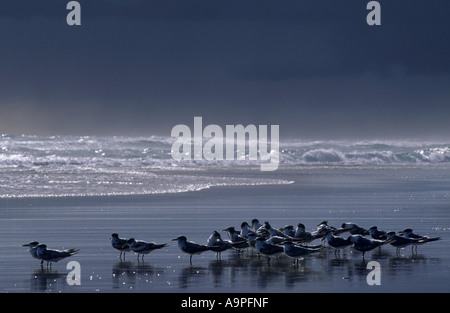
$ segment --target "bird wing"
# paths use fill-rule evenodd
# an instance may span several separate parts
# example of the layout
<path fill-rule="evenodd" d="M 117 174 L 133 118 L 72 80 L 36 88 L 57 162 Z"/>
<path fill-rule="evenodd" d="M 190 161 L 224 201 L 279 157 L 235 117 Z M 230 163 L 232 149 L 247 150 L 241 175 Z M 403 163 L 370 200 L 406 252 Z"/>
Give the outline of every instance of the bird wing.
<path fill-rule="evenodd" d="M 200 252 L 204 251 L 211 250 L 211 247 L 210 247 L 203 245 L 192 242 L 186 242 L 186 247 L 189 249 L 187 250 Z"/>
<path fill-rule="evenodd" d="M 419 241 L 415 239 L 409 239 L 404 237 L 396 236 L 394 241 L 391 242 L 392 245 L 397 246 L 402 246 L 410 244 L 417 242 Z"/>
<path fill-rule="evenodd" d="M 342 247 L 350 245 L 350 243 L 346 239 L 338 237 L 334 237 L 327 243 L 333 247 Z"/>
<path fill-rule="evenodd" d="M 160 249 L 167 246 L 167 244 L 157 244 L 153 242 L 151 244 L 150 242 L 151 249 Z"/>
<path fill-rule="evenodd" d="M 433 237 L 429 238 L 431 237 L 426 237 L 426 242 L 430 242 L 439 240 L 442 238 L 438 237 Z"/>
<path fill-rule="evenodd" d="M 260 253 L 267 254 L 280 253 L 284 251 L 283 247 L 276 245 L 268 244 L 266 243 L 260 247 Z"/>
<path fill-rule="evenodd" d="M 132 246 L 132 250 L 135 252 L 139 252 L 147 250 L 149 246 L 149 244 L 145 242 L 141 241 L 135 241 Z"/>
<path fill-rule="evenodd" d="M 129 247 L 128 242 L 127 240 L 116 238 L 111 241 L 113 247 L 117 249 L 125 249 Z"/>
<path fill-rule="evenodd" d="M 58 260 L 74 255 L 79 251 L 78 249 L 58 250 L 51 250 L 47 249 L 43 255 L 43 259 L 46 260 Z"/>

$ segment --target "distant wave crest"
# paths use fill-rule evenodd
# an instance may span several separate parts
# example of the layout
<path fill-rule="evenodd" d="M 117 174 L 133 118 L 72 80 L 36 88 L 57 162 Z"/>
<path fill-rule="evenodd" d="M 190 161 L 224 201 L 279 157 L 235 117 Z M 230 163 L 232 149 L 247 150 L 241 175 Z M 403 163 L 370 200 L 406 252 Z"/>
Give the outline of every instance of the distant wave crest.
<path fill-rule="evenodd" d="M 15 197 L 46 197 L 173 193 L 200 190 L 217 186 L 284 184 L 292 183 L 275 172 L 270 175 L 259 175 L 261 160 L 230 160 L 222 161 L 190 160 L 174 161 L 170 153 L 174 137 L 105 137 L 87 136 L 83 137 L 69 136 L 22 136 L 0 135 L 0 198 Z M 417 166 L 439 166 L 450 167 L 450 143 L 429 143 L 409 141 L 316 141 L 286 140 L 280 143 L 280 168 L 325 167 L 354 166 L 362 167 Z"/>
<path fill-rule="evenodd" d="M 402 166 L 450 163 L 450 144 L 438 143 L 404 142 L 387 142 L 383 143 L 378 141 L 359 143 L 361 142 L 335 141 L 323 142 L 285 143 L 281 156 L 281 162 L 285 164 L 296 165 L 348 165 L 371 166 L 393 165 Z"/>

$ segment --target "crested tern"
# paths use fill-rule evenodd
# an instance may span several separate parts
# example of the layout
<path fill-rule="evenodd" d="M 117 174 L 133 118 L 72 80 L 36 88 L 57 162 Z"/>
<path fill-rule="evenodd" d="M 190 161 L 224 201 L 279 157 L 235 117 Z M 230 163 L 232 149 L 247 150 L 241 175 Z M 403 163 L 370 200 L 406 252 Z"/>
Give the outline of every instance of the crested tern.
<path fill-rule="evenodd" d="M 285 236 L 282 232 L 278 230 L 273 228 L 270 224 L 270 223 L 266 221 L 262 227 L 269 232 L 270 236 L 274 236 L 285 237 Z"/>
<path fill-rule="evenodd" d="M 393 231 L 387 233 L 387 239 L 390 243 L 392 246 L 396 248 L 396 254 L 399 255 L 400 253 L 400 249 L 404 248 L 410 245 L 425 243 L 420 241 L 422 239 L 408 238 L 401 236 L 399 236 Z M 414 253 L 414 250 L 412 250 L 412 253 Z"/>
<path fill-rule="evenodd" d="M 178 243 L 178 247 L 185 253 L 190 255 L 190 263 L 192 266 L 192 256 L 195 254 L 200 254 L 206 251 L 213 251 L 214 248 L 189 241 L 186 240 L 188 239 L 184 236 L 179 236 L 176 238 L 172 239 L 172 241 L 177 241 Z"/>
<path fill-rule="evenodd" d="M 373 239 L 382 240 L 386 240 L 387 238 L 386 232 L 381 230 L 378 230 L 377 226 L 373 226 L 368 229 L 368 232 Z"/>
<path fill-rule="evenodd" d="M 346 222 L 341 225 L 341 228 L 335 230 L 334 233 L 334 234 L 338 235 L 348 231 L 352 235 L 366 235 L 368 232 L 368 230 L 357 225 L 358 224 Z"/>
<path fill-rule="evenodd" d="M 147 242 L 140 240 L 135 240 L 134 238 L 130 238 L 127 242 L 131 250 L 137 254 L 137 258 L 139 261 L 139 255 L 142 255 L 142 260 L 144 259 L 144 255 L 148 254 L 153 251 L 156 250 L 163 248 L 167 246 L 167 244 L 157 244 L 154 242 Z"/>
<path fill-rule="evenodd" d="M 412 229 L 408 228 L 403 231 L 404 235 L 405 238 L 418 239 L 423 241 L 425 241 L 421 243 L 436 241 L 442 239 L 439 237 L 431 237 L 419 235 L 414 233 Z"/>
<path fill-rule="evenodd" d="M 263 255 L 267 257 L 268 257 L 268 261 L 270 262 L 270 257 L 275 256 L 277 256 L 283 253 L 284 251 L 283 247 L 276 245 L 268 243 L 267 243 L 265 239 L 261 237 L 257 237 L 256 240 L 255 247 L 258 252 Z"/>
<path fill-rule="evenodd" d="M 257 232 L 258 230 L 262 225 L 260 224 L 259 220 L 255 218 L 256 219 L 252 219 L 251 223 L 252 223 L 251 229 L 252 228 L 254 232 Z"/>
<path fill-rule="evenodd" d="M 296 228 L 295 233 L 293 237 L 300 240 L 302 242 L 307 243 L 311 242 L 316 239 L 315 238 L 311 233 L 306 231 L 305 226 L 304 224 L 300 223 L 299 223 Z"/>
<path fill-rule="evenodd" d="M 390 241 L 385 241 L 373 239 L 365 238 L 361 235 L 350 235 L 347 240 L 351 243 L 353 244 L 353 248 L 358 251 L 362 252 L 363 257 L 363 261 L 365 256 L 365 252 L 370 251 L 376 248 L 388 243 Z"/>
<path fill-rule="evenodd" d="M 234 227 L 231 226 L 227 228 L 222 230 L 222 231 L 227 232 L 228 235 L 231 240 L 233 248 L 239 251 L 241 251 L 249 247 L 249 244 L 246 237 L 242 236 L 236 231 Z"/>
<path fill-rule="evenodd" d="M 294 237 L 295 233 L 295 230 L 293 225 L 286 225 L 286 226 L 282 228 L 282 231 L 284 235 L 290 237 Z"/>
<path fill-rule="evenodd" d="M 50 264 L 55 263 L 66 258 L 74 255 L 78 253 L 80 249 L 75 249 L 57 250 L 47 249 L 47 245 L 43 244 L 39 244 L 37 247 L 37 254 L 38 258 L 42 260 L 47 262 L 47 266 Z"/>
<path fill-rule="evenodd" d="M 40 243 L 36 241 L 32 241 L 32 242 L 26 244 L 22 244 L 21 247 L 29 247 L 29 249 L 28 250 L 32 257 L 36 259 L 42 261 L 40 262 L 41 266 L 43 264 L 43 260 L 38 257 L 37 252 L 37 247 L 39 244 Z"/>
<path fill-rule="evenodd" d="M 325 236 L 324 239 L 330 247 L 334 249 L 335 253 L 336 254 L 334 255 L 339 254 L 340 250 L 344 249 L 352 245 L 353 244 L 346 239 L 336 236 L 330 231 L 328 231 Z"/>
<path fill-rule="evenodd" d="M 335 227 L 331 226 L 328 225 L 328 221 L 324 220 L 326 221 L 322 221 L 319 225 L 318 223 L 316 231 L 312 232 L 311 234 L 317 239 L 323 238 L 328 231 L 335 231 L 336 229 Z"/>
<path fill-rule="evenodd" d="M 240 235 L 244 237 L 248 236 L 248 234 L 250 230 L 250 225 L 246 222 L 242 222 L 241 224 L 241 228 Z"/>
<path fill-rule="evenodd" d="M 415 250 L 417 254 L 417 246 L 420 245 L 424 244 L 424 243 L 436 241 L 442 239 L 439 237 L 431 237 L 415 234 L 411 228 L 408 228 L 403 231 L 404 235 L 405 238 L 414 239 L 420 240 L 416 243 L 413 243 L 413 249 L 415 246 Z"/>
<path fill-rule="evenodd" d="M 128 239 L 123 238 L 119 238 L 119 236 L 117 233 L 113 233 L 110 238 L 112 247 L 116 249 L 121 252 L 120 253 L 119 258 L 121 258 L 123 253 L 124 257 L 125 257 L 125 252 L 127 252 L 131 251 L 131 249 L 128 243 Z"/>
<path fill-rule="evenodd" d="M 216 231 L 214 231 L 208 239 L 207 242 L 207 246 L 211 247 L 211 251 L 217 252 L 216 253 L 216 257 L 219 259 L 221 256 L 221 252 L 228 250 L 233 248 L 233 247 L 232 243 L 228 241 L 224 241 L 221 237 L 220 233 Z"/>
<path fill-rule="evenodd" d="M 267 240 L 266 238 L 266 242 L 270 244 L 279 245 L 281 244 L 288 239 L 289 239 L 288 237 L 272 236 L 270 236 Z"/>
<path fill-rule="evenodd" d="M 291 241 L 286 239 L 283 243 L 284 249 L 283 247 L 283 252 L 290 258 L 294 260 L 298 265 L 298 259 L 299 259 L 307 255 L 321 251 L 321 247 L 312 248 L 296 245 Z"/>
<path fill-rule="evenodd" d="M 259 235 L 253 232 L 252 233 L 251 231 L 247 237 L 247 242 L 249 246 L 250 247 L 254 249 L 256 249 L 255 245 L 256 241 L 256 240 L 259 236 Z"/>
<path fill-rule="evenodd" d="M 221 237 L 220 233 L 218 233 L 215 229 L 212 234 L 208 237 L 207 242 L 207 246 L 213 246 L 217 241 L 221 240 L 223 241 Z"/>

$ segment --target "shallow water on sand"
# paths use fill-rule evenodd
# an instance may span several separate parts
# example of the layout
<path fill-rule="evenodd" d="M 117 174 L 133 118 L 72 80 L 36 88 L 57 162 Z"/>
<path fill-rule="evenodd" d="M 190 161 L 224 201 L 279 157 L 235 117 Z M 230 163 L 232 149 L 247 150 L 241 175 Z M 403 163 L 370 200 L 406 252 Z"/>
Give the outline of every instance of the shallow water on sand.
<path fill-rule="evenodd" d="M 0 204 L 0 291 L 5 292 L 379 292 L 450 292 L 450 253 L 449 247 L 450 215 L 449 175 L 439 170 L 425 169 L 344 169 L 309 169 L 276 174 L 296 182 L 289 185 L 214 188 L 197 192 L 133 197 L 99 197 L 40 199 L 1 199 Z M 189 265 L 189 256 L 182 253 L 171 239 L 183 234 L 190 240 L 204 244 L 212 231 L 234 226 L 238 229 L 242 221 L 250 222 L 254 217 L 275 227 L 303 223 L 310 232 L 323 220 L 328 220 L 329 224 L 338 227 L 344 222 L 353 222 L 365 228 L 375 225 L 386 231 L 413 228 L 414 232 L 430 236 L 440 236 L 443 240 L 419 246 L 417 255 L 412 255 L 409 246 L 396 255 L 395 248 L 388 245 L 367 253 L 363 262 L 361 253 L 348 248 L 337 257 L 329 248 L 316 255 L 309 256 L 295 265 L 284 256 L 268 261 L 250 250 L 240 255 L 234 251 L 225 251 L 219 261 L 212 252 L 193 256 L 193 264 Z M 110 246 L 109 236 L 115 232 L 124 237 L 170 244 L 165 248 L 147 255 L 143 261 L 138 261 L 133 253 L 127 253 L 125 259 L 118 259 L 119 253 Z M 50 268 L 40 266 L 20 245 L 35 240 L 47 244 L 50 249 L 80 248 L 79 254 L 55 264 Z M 70 260 L 79 261 L 81 269 L 81 286 L 69 286 L 65 280 L 70 270 L 65 267 Z M 365 265 L 373 259 L 381 264 L 381 286 L 369 286 L 365 279 L 370 272 Z"/>

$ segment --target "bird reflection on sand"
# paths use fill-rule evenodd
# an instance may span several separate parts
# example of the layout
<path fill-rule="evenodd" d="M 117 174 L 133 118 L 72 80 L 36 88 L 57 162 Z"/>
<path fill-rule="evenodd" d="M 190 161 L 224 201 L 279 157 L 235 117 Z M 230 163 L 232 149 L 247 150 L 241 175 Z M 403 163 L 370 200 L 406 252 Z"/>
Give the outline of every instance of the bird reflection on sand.
<path fill-rule="evenodd" d="M 67 273 L 63 272 L 62 273 L 56 270 L 50 268 L 40 267 L 34 271 L 29 280 L 30 286 L 32 291 L 45 292 L 57 291 L 67 287 L 68 286 L 66 282 Z"/>
<path fill-rule="evenodd" d="M 333 250 L 329 249 L 324 252 L 300 259 L 298 264 L 293 267 L 292 260 L 283 255 L 273 258 L 269 265 L 265 257 L 258 257 L 232 251 L 221 259 L 212 258 L 205 262 L 206 257 L 202 258 L 203 262 L 198 265 L 187 264 L 182 260 L 179 264 L 166 266 L 133 261 L 123 261 L 114 263 L 112 267 L 112 280 L 113 288 L 123 291 L 144 289 L 151 290 L 193 290 L 202 291 L 225 290 L 244 291 L 249 288 L 256 288 L 262 291 L 271 291 L 275 288 L 282 288 L 286 290 L 299 291 L 325 287 L 333 281 L 339 280 L 343 284 L 354 284 L 360 281 L 365 282 L 368 271 L 366 267 L 368 262 L 360 257 L 360 253 L 348 251 L 338 256 L 335 255 Z M 376 260 L 382 264 L 384 279 L 391 279 L 396 276 L 412 273 L 418 264 L 423 268 L 440 263 L 440 259 L 431 259 L 421 255 L 398 257 L 395 252 L 387 249 L 371 251 L 371 260 Z"/>
<path fill-rule="evenodd" d="M 137 262 L 125 261 L 121 261 L 115 263 L 112 268 L 112 285 L 114 289 L 125 288 L 129 289 L 153 284 L 153 282 L 163 279 L 163 276 L 166 275 L 167 269 L 153 265 L 149 263 Z"/>

